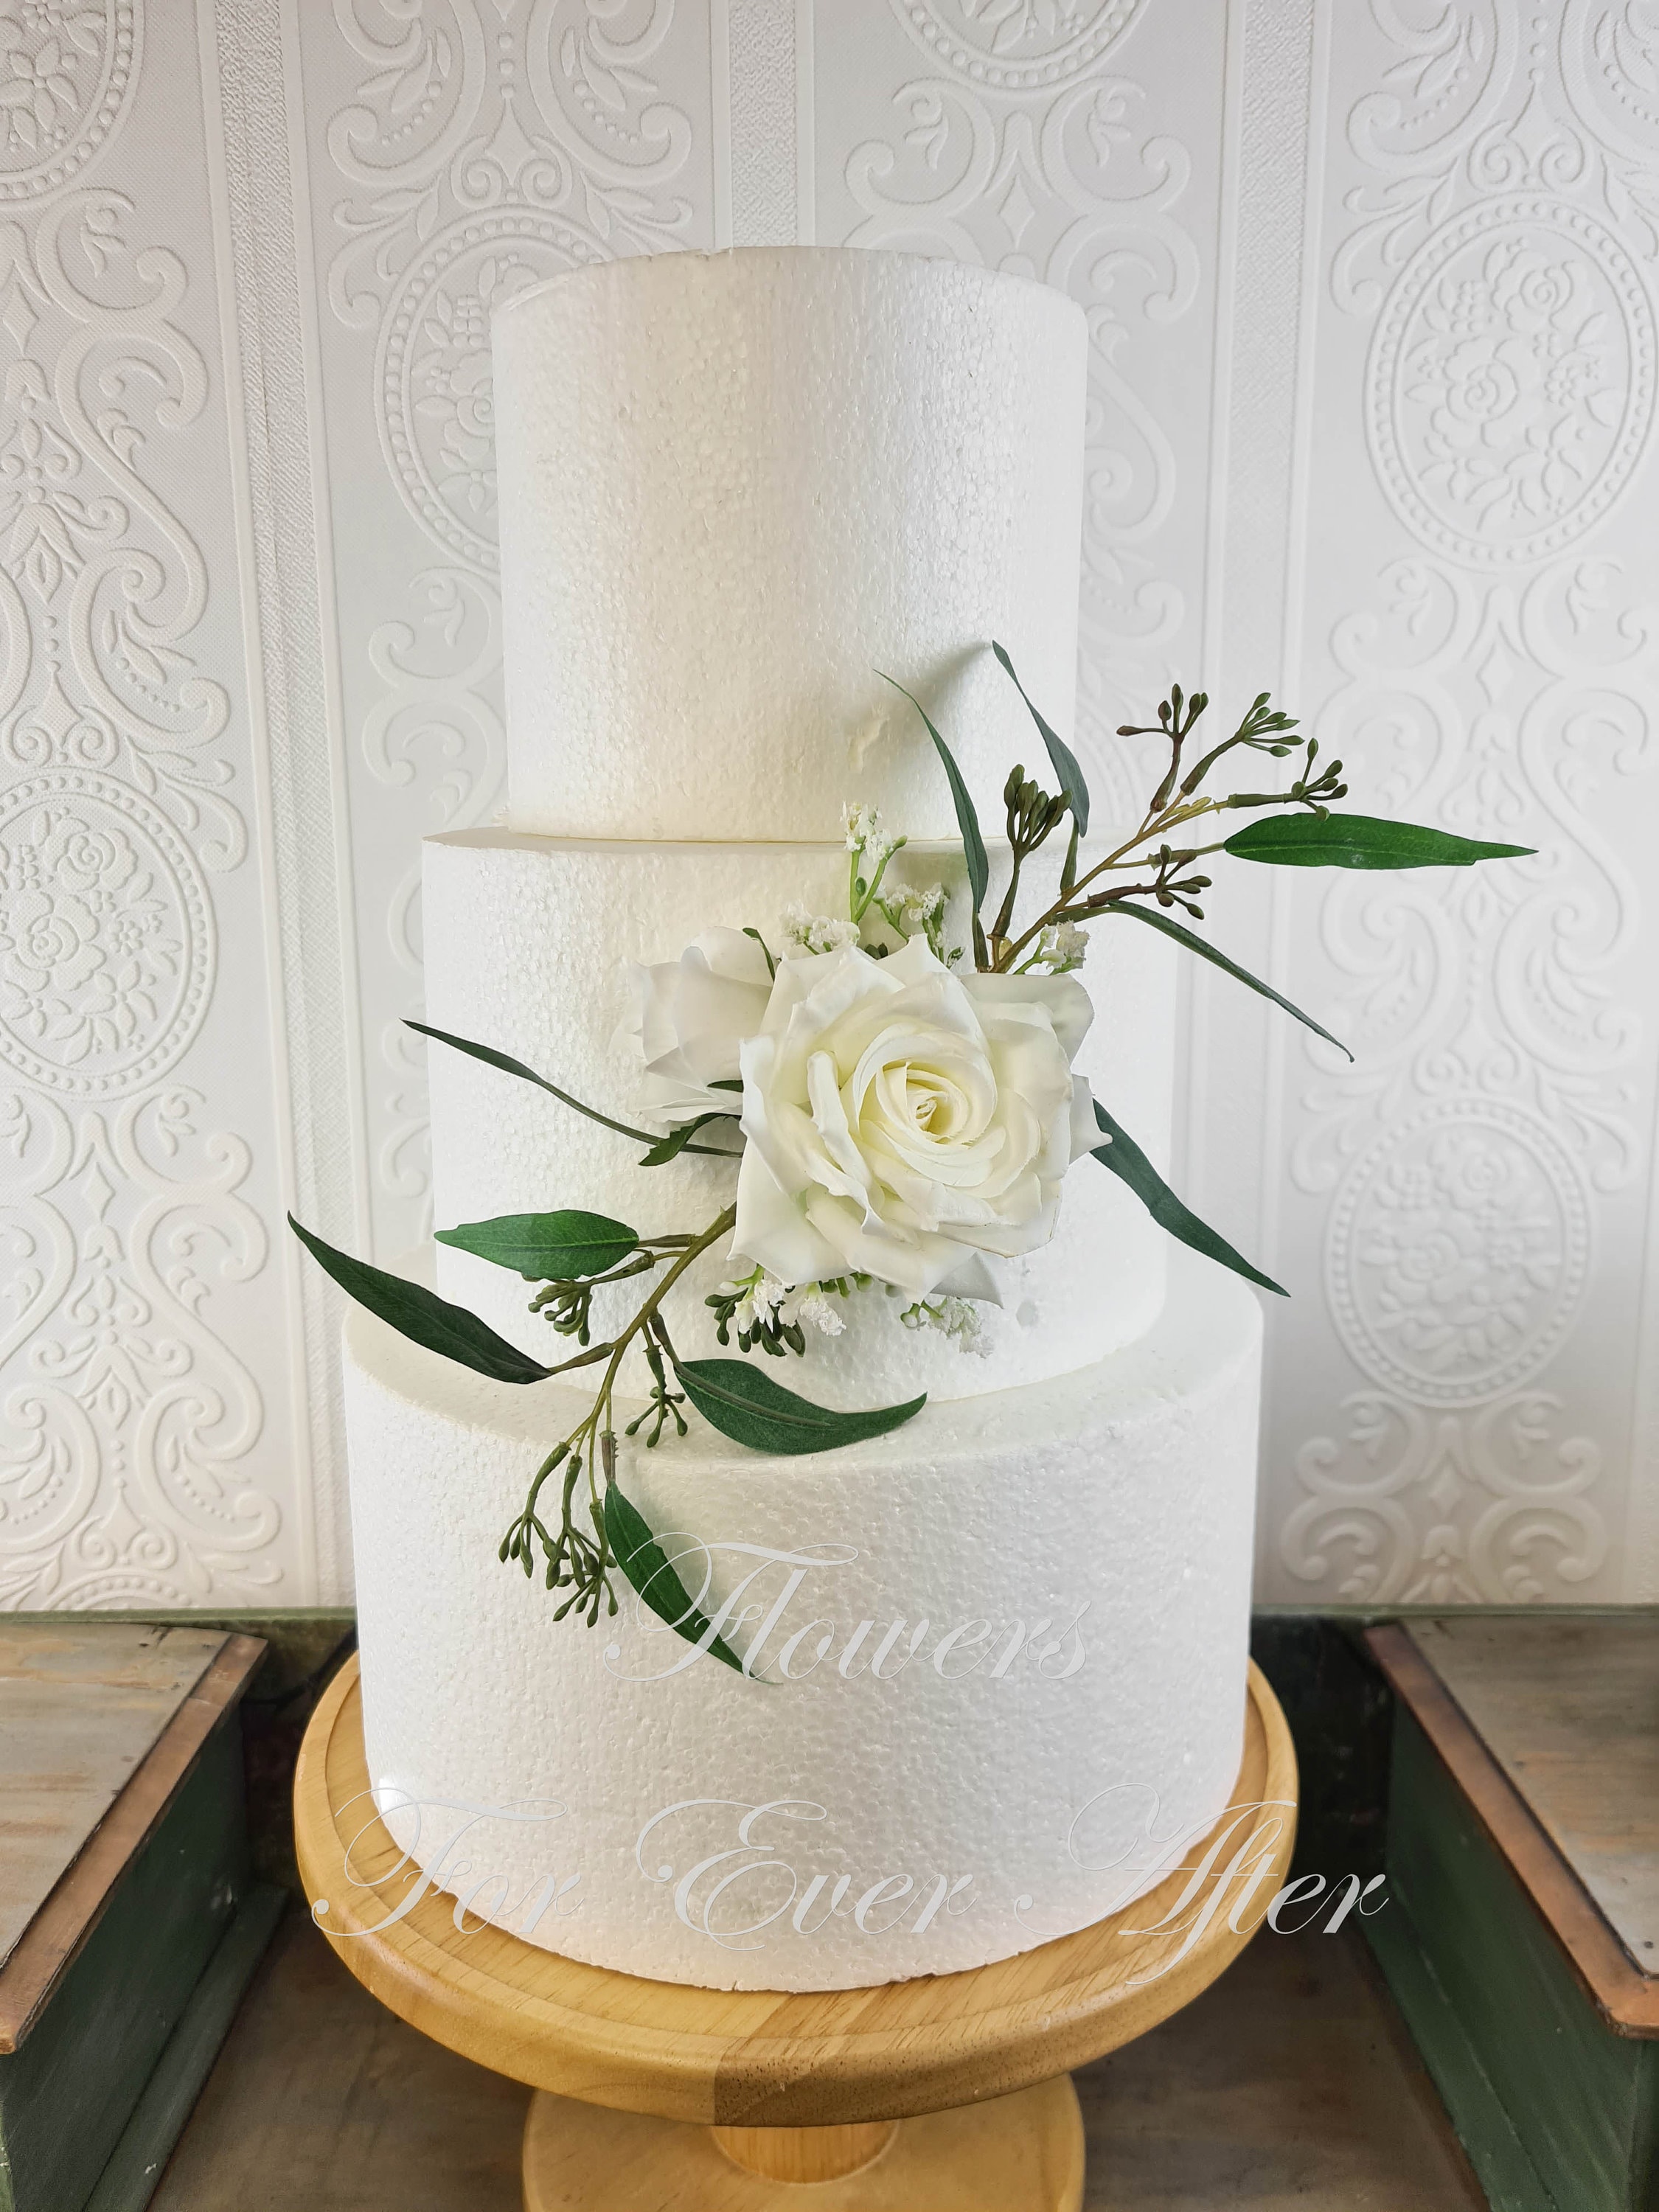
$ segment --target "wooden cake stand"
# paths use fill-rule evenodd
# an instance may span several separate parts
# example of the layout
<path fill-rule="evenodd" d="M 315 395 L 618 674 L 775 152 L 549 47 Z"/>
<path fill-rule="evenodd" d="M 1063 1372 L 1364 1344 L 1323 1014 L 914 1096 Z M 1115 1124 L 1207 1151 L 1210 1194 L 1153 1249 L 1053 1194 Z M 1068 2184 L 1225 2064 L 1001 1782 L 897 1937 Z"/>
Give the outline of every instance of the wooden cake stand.
<path fill-rule="evenodd" d="M 456 2052 L 534 2087 L 522 2162 L 526 2212 L 1077 2212 L 1083 2198 L 1084 2131 L 1068 2070 L 1132 2040 L 1187 2004 L 1243 1949 L 1287 1874 L 1294 1837 L 1297 1771 L 1289 1732 L 1273 1692 L 1253 1665 L 1237 1815 L 1223 1815 L 1212 1874 L 1176 1912 L 1204 1847 L 1127 1911 L 1018 1957 L 976 1970 L 860 1990 L 796 1994 L 721 1992 L 646 1980 L 574 1962 L 489 1925 L 457 1930 L 454 1899 L 429 1890 L 403 1918 L 373 1934 L 416 1879 L 370 1808 L 355 1658 L 319 1703 L 298 1760 L 295 1804 L 299 1863 L 318 1923 L 351 1972 L 398 2015 Z"/>

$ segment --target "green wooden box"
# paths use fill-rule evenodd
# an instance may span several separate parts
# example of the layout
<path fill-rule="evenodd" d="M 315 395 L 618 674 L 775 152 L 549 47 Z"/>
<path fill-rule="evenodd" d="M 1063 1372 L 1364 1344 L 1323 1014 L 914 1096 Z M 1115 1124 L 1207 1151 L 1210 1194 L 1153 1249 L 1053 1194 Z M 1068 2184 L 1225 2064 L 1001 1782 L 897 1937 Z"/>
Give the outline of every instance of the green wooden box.
<path fill-rule="evenodd" d="M 1622 2008 L 1583 1970 L 1599 1937 L 1592 1905 L 1572 1894 L 1571 1870 L 1559 1867 L 1560 1910 L 1551 1911 L 1549 1843 L 1520 1804 L 1507 1810 L 1492 1777 L 1458 1753 L 1455 1716 L 1412 1696 L 1413 1680 L 1388 1668 L 1395 1687 L 1407 1692 L 1396 1707 L 1387 1834 L 1388 1909 L 1365 1923 L 1369 1939 L 1490 2200 L 1498 2212 L 1659 2212 L 1659 2048 L 1638 1973 L 1629 1968 L 1620 1984 L 1635 1995 Z M 1605 1931 L 1611 1978 L 1620 1979 L 1611 1934 Z M 1412 1703 L 1436 1731 L 1432 1741 Z"/>
<path fill-rule="evenodd" d="M 132 1771 L 84 1836 L 71 1833 L 72 1858 L 38 1904 L 24 1891 L 25 1923 L 0 1972 L 0 2212 L 137 2212 L 146 2202 L 281 1907 L 281 1894 L 249 1878 L 238 1701 L 264 1648 L 253 1638 L 228 1636 L 143 1755 L 100 1746 L 105 1762 L 131 1759 Z M 10 1822 L 12 1899 L 32 1841 L 26 1819 Z M 48 1803 L 56 1776 L 49 1768 L 26 1779 Z M 0 1809 L 0 1860 L 8 1855 L 8 1821 Z M 0 1696 L 0 1738 L 6 1732 L 6 1700 Z M 14 1808 L 28 1795 L 14 1783 Z"/>

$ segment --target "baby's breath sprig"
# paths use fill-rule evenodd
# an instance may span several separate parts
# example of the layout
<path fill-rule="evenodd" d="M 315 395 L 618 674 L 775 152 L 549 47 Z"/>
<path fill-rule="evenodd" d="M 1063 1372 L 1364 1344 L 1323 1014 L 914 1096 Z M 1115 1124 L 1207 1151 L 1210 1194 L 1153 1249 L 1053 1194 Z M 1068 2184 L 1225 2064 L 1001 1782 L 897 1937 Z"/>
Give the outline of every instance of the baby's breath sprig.
<path fill-rule="evenodd" d="M 726 1346 L 735 1328 L 739 1348 L 745 1352 L 757 1346 L 771 1356 L 781 1357 L 790 1352 L 805 1354 L 805 1337 L 798 1322 L 782 1318 L 781 1309 L 790 1292 L 790 1286 L 757 1266 L 744 1277 L 724 1283 L 704 1301 L 714 1315 L 718 1343 Z"/>
<path fill-rule="evenodd" d="M 957 1345 L 958 1351 L 982 1358 L 992 1350 L 981 1311 L 974 1301 L 951 1294 L 939 1294 L 931 1298 L 915 1300 L 902 1310 L 899 1318 L 903 1325 L 913 1331 L 928 1329 L 938 1331 Z"/>
<path fill-rule="evenodd" d="M 842 820 L 848 854 L 848 919 L 855 925 L 861 924 L 872 904 L 879 904 L 880 888 L 890 860 L 908 843 L 905 836 L 894 836 L 887 830 L 878 810 L 855 801 L 843 805 Z"/>
<path fill-rule="evenodd" d="M 785 943 L 803 954 L 820 954 L 858 945 L 860 938 L 859 923 L 835 916 L 817 915 L 801 902 L 793 902 L 783 909 L 779 924 Z"/>
<path fill-rule="evenodd" d="M 921 936 L 933 956 L 947 967 L 953 967 L 963 957 L 963 946 L 947 947 L 943 939 L 947 899 L 943 884 L 937 883 L 925 888 L 903 888 L 895 898 L 878 901 L 883 917 L 897 935 L 907 939 Z"/>
<path fill-rule="evenodd" d="M 879 916 L 895 935 L 905 940 L 920 936 L 943 965 L 952 966 L 962 957 L 961 948 L 947 948 L 943 939 L 947 896 L 941 883 L 922 887 L 903 884 L 884 890 L 887 867 L 894 854 L 904 848 L 908 840 L 890 835 L 878 810 L 858 801 L 843 806 L 842 819 L 849 855 L 848 913 L 852 936 L 842 941 L 856 942 L 872 914 Z M 793 939 L 808 951 L 833 949 L 827 924 L 820 922 Z M 876 957 L 881 957 L 884 948 L 876 946 Z"/>
<path fill-rule="evenodd" d="M 725 1283 L 704 1301 L 715 1317 L 717 1340 L 725 1346 L 735 1328 L 739 1348 L 745 1352 L 756 1347 L 772 1357 L 805 1353 L 807 1327 L 831 1338 L 843 1333 L 846 1323 L 830 1302 L 832 1297 L 848 1297 L 855 1288 L 866 1287 L 871 1278 L 859 1274 L 792 1286 L 757 1266 L 746 1276 Z"/>
<path fill-rule="evenodd" d="M 1043 967 L 1054 975 L 1068 973 L 1083 967 L 1088 947 L 1088 932 L 1067 920 L 1043 929 L 1036 949 L 1020 963 L 1015 972 L 1023 973 Z"/>

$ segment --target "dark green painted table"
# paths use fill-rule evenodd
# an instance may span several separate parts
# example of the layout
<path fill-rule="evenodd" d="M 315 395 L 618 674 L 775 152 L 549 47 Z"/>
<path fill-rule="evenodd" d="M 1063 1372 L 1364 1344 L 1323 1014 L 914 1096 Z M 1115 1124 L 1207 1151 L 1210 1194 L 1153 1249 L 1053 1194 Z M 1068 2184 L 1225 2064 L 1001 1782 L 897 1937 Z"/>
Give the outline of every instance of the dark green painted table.
<path fill-rule="evenodd" d="M 278 1916 L 282 1894 L 249 1878 L 238 1703 L 264 1650 L 258 1638 L 218 1632 L 71 1623 L 8 1629 L 0 1638 L 0 2212 L 141 2212 Z"/>
<path fill-rule="evenodd" d="M 1497 2212 L 1659 2212 L 1659 1994 L 1640 1900 L 1652 1895 L 1659 1808 L 1631 1786 L 1652 1764 L 1655 1717 L 1641 1684 L 1659 1685 L 1659 1615 L 1650 1622 L 1429 1624 L 1373 1629 L 1367 1640 L 1396 1696 L 1386 1866 L 1392 1908 L 1366 1923 L 1373 1947 Z"/>

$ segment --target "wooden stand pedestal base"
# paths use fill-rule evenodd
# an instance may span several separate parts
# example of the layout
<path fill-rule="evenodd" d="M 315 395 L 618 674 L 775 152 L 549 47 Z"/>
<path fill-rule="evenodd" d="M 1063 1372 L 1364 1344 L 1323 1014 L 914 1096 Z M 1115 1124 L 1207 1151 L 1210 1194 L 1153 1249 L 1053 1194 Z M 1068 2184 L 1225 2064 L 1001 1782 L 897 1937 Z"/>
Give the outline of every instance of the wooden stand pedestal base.
<path fill-rule="evenodd" d="M 449 2048 L 536 2088 L 524 2143 L 525 2212 L 1079 2212 L 1083 2188 L 1083 2130 L 1068 2071 L 1135 2038 L 1192 2001 L 1243 1949 L 1288 1871 L 1295 1832 L 1297 1773 L 1289 1734 L 1272 1690 L 1252 1667 L 1243 1761 L 1209 1874 L 1192 1883 L 1208 1847 L 1200 1844 L 1162 1884 L 1123 1912 L 1022 1955 L 973 1971 L 872 1988 L 817 1993 L 723 1992 L 643 1980 L 561 1958 L 493 1927 L 458 1929 L 453 1899 L 429 1891 L 393 1920 L 421 1880 L 371 1812 L 355 1660 L 326 1692 L 310 1723 L 295 1777 L 298 1860 L 317 1922 L 349 1968 L 395 2013 Z"/>
<path fill-rule="evenodd" d="M 1084 2137 L 1080 2110 L 1068 2075 L 1006 2097 L 902 2121 L 824 2129 L 722 2130 L 607 2110 L 541 2092 L 533 2100 L 524 2142 L 525 2212 L 1079 2212 L 1084 2192 Z"/>

